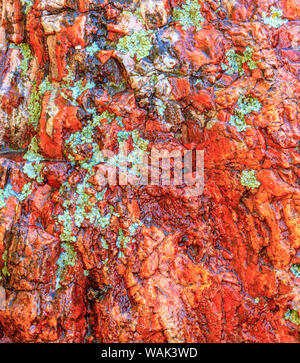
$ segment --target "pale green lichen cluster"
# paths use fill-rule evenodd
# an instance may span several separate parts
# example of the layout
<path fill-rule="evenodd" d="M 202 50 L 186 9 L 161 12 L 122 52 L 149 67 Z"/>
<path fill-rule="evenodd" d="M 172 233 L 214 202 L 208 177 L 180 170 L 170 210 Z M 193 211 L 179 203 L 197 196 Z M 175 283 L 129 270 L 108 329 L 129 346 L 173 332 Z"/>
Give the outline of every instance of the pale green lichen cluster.
<path fill-rule="evenodd" d="M 158 114 L 160 117 L 164 117 L 165 112 L 166 110 L 166 106 L 164 102 L 160 99 L 157 99 L 156 104 Z"/>
<path fill-rule="evenodd" d="M 99 46 L 98 47 L 97 43 L 93 42 L 90 46 L 86 47 L 86 49 L 85 49 L 87 53 L 91 56 L 92 56 L 96 55 L 94 54 L 101 50 Z"/>
<path fill-rule="evenodd" d="M 20 193 L 14 191 L 11 185 L 9 183 L 4 189 L 0 189 L 0 210 L 6 206 L 6 202 L 8 198 L 12 197 L 16 197 L 20 202 L 22 202 L 31 194 L 32 190 L 32 184 L 30 183 L 26 183 L 28 184 L 25 184 Z"/>
<path fill-rule="evenodd" d="M 18 193 L 15 192 L 10 184 L 6 184 L 8 185 L 3 189 L 0 189 L 0 209 L 4 208 L 6 205 L 6 200 L 10 197 L 18 197 Z"/>
<path fill-rule="evenodd" d="M 123 231 L 120 227 L 119 230 L 116 246 L 117 246 L 119 250 L 119 254 L 118 257 L 120 258 L 124 257 L 124 254 L 123 250 L 125 250 L 130 242 L 131 242 L 131 238 L 125 236 Z"/>
<path fill-rule="evenodd" d="M 247 170 L 242 172 L 241 181 L 241 185 L 246 187 L 250 189 L 254 189 L 258 188 L 261 184 L 256 178 L 256 171 L 254 170 Z"/>
<path fill-rule="evenodd" d="M 33 189 L 32 183 L 28 183 L 24 185 L 22 189 L 20 194 L 19 194 L 18 198 L 21 202 L 27 199 L 30 194 L 32 193 Z"/>
<path fill-rule="evenodd" d="M 21 65 L 21 69 L 23 74 L 27 75 L 28 73 L 29 68 L 29 64 L 32 58 L 33 58 L 29 45 L 25 43 L 23 43 L 17 46 L 20 50 L 23 57 L 23 59 Z"/>
<path fill-rule="evenodd" d="M 76 252 L 71 244 L 66 243 L 62 243 L 61 247 L 64 250 L 57 261 L 57 265 L 58 267 L 55 274 L 56 276 L 56 290 L 57 290 L 62 287 L 61 286 L 60 282 L 63 280 L 67 272 L 67 269 L 69 266 L 74 267 L 76 262 L 77 255 Z"/>
<path fill-rule="evenodd" d="M 28 122 L 33 125 L 35 129 L 37 128 L 39 121 L 41 113 L 42 107 L 42 95 L 39 91 L 37 87 L 36 82 L 32 82 L 33 89 L 32 90 L 29 101 L 28 108 L 28 115 L 29 117 Z"/>
<path fill-rule="evenodd" d="M 74 75 L 71 71 L 69 67 L 67 67 L 68 73 L 67 77 L 64 78 L 65 84 L 61 85 L 60 89 L 62 90 L 62 95 L 65 99 L 69 100 L 72 105 L 74 106 L 78 106 L 78 104 L 77 100 L 86 90 L 95 88 L 95 83 L 93 82 L 85 82 L 81 79 L 77 81 L 74 80 L 75 76 Z M 71 91 L 71 97 L 70 99 L 69 95 L 64 92 L 64 90 Z"/>
<path fill-rule="evenodd" d="M 65 142 L 65 150 L 67 159 L 74 168 L 79 168 L 82 178 L 81 182 L 73 186 L 67 181 L 60 187 L 60 194 L 63 199 L 63 204 L 64 212 L 59 215 L 57 219 L 61 227 L 60 238 L 64 252 L 63 251 L 57 263 L 56 280 L 56 288 L 61 288 L 61 282 L 65 275 L 68 267 L 75 265 L 76 257 L 75 245 L 77 240 L 78 231 L 82 228 L 93 226 L 103 231 L 110 225 L 112 216 L 120 216 L 114 211 L 114 207 L 110 206 L 109 211 L 101 212 L 100 203 L 103 200 L 107 187 L 100 191 L 95 190 L 94 186 L 90 183 L 90 179 L 95 176 L 95 168 L 98 164 L 105 163 L 109 163 L 107 159 L 100 150 L 98 143 L 94 140 L 97 133 L 97 128 L 106 123 L 111 123 L 114 119 L 120 127 L 124 127 L 122 119 L 106 111 L 99 115 L 96 109 L 86 109 L 90 117 L 90 121 L 80 130 L 71 135 Z M 62 96 L 74 105 L 78 106 L 77 99 L 88 89 L 95 87 L 94 82 L 75 81 L 74 76 L 68 67 L 68 75 L 63 79 L 64 83 L 60 87 Z M 131 136 L 133 141 L 134 149 L 130 154 L 132 163 L 139 161 L 139 156 L 136 150 L 147 149 L 147 142 L 140 137 L 138 131 L 126 132 L 118 134 L 118 138 L 120 145 Z M 36 138 L 33 138 L 32 143 L 25 157 L 29 162 L 26 172 L 33 176 L 36 171 L 38 163 L 42 161 L 42 157 L 38 153 L 38 147 Z M 130 238 L 120 235 L 117 243 L 120 250 L 119 256 L 123 256 L 123 251 L 127 246 Z M 54 88 L 47 78 L 40 84 L 39 93 L 42 94 Z M 100 237 L 101 245 L 106 251 L 109 247 L 104 237 Z M 118 159 L 111 158 L 110 161 L 114 166 L 119 166 Z M 134 234 L 139 225 L 131 227 L 130 235 Z M 93 47 L 88 51 L 92 52 L 97 51 L 97 47 Z M 82 151 L 86 152 L 86 156 L 83 155 Z M 103 262 L 107 263 L 107 259 Z"/>
<path fill-rule="evenodd" d="M 48 91 L 52 91 L 56 89 L 51 83 L 49 80 L 49 79 L 48 75 L 41 83 L 39 86 L 39 92 L 42 96 L 43 95 Z"/>
<path fill-rule="evenodd" d="M 83 86 L 84 80 L 74 81 L 74 77 L 72 73 L 68 67 L 68 76 L 64 79 L 65 83 L 59 88 L 55 88 L 51 83 L 47 77 L 42 81 L 38 88 L 36 82 L 32 82 L 32 91 L 29 99 L 28 110 L 28 120 L 29 124 L 33 125 L 35 129 L 37 129 L 42 109 L 42 100 L 43 96 L 47 91 L 60 90 L 62 91 L 62 96 L 70 101 L 73 105 L 78 106 L 76 100 L 82 93 L 88 89 L 94 88 L 95 84 L 92 82 L 88 82 Z M 64 93 L 64 90 L 71 90 L 71 97 Z"/>
<path fill-rule="evenodd" d="M 31 179 L 35 180 L 39 183 L 43 183 L 43 178 L 41 174 L 42 169 L 44 164 L 40 163 L 45 159 L 39 154 L 39 149 L 38 142 L 36 136 L 32 138 L 32 139 L 27 152 L 24 156 L 24 159 L 27 160 L 23 168 L 24 173 Z"/>
<path fill-rule="evenodd" d="M 133 59 L 135 55 L 138 61 L 145 57 L 149 56 L 152 47 L 151 38 L 151 34 L 153 34 L 153 30 L 141 30 L 136 32 L 135 32 L 130 35 L 123 37 L 120 39 L 117 45 L 117 50 L 120 52 L 129 54 Z"/>
<path fill-rule="evenodd" d="M 10 48 L 17 49 L 21 52 L 22 58 L 20 68 L 23 76 L 28 77 L 29 65 L 30 62 L 33 57 L 30 49 L 29 45 L 25 43 L 22 43 L 18 45 L 11 43 L 10 46 Z"/>
<path fill-rule="evenodd" d="M 34 0 L 21 0 L 21 4 L 25 7 L 24 9 L 25 15 L 27 15 L 30 9 L 33 5 L 34 4 Z"/>
<path fill-rule="evenodd" d="M 236 127 L 238 132 L 240 132 L 245 131 L 247 127 L 251 127 L 246 123 L 245 116 L 253 112 L 259 112 L 261 109 L 261 104 L 258 100 L 257 98 L 251 97 L 247 97 L 243 95 L 241 96 L 240 96 L 237 103 L 238 107 L 238 108 L 235 109 L 235 114 L 230 117 L 230 121 L 229 124 Z"/>
<path fill-rule="evenodd" d="M 262 13 L 263 20 L 265 25 L 268 25 L 271 30 L 272 27 L 276 29 L 287 23 L 289 21 L 286 19 L 282 19 L 283 15 L 283 11 L 280 9 L 273 6 L 271 6 L 270 11 L 270 15 L 271 16 L 267 17 L 267 13 L 265 12 Z"/>
<path fill-rule="evenodd" d="M 230 49 L 226 54 L 228 65 L 222 63 L 221 66 L 223 70 L 226 70 L 225 74 L 226 73 L 230 75 L 235 73 L 239 73 L 239 75 L 243 75 L 244 73 L 243 64 L 247 64 L 250 70 L 253 70 L 257 68 L 257 62 L 252 59 L 253 55 L 253 51 L 250 47 L 246 47 L 245 51 L 244 51 L 243 55 L 239 54 L 238 55 L 234 49 Z"/>
<path fill-rule="evenodd" d="M 300 279 L 300 264 L 296 264 L 292 265 L 292 266 L 290 270 L 295 277 Z"/>
<path fill-rule="evenodd" d="M 58 217 L 58 221 L 62 226 L 62 230 L 60 237 L 64 251 L 57 262 L 58 266 L 56 273 L 56 289 L 61 287 L 60 281 L 64 278 L 67 268 L 75 265 L 76 257 L 76 252 L 73 245 L 77 240 L 76 236 L 74 233 L 74 228 L 80 229 L 86 221 L 91 225 L 105 229 L 109 225 L 112 213 L 103 216 L 97 203 L 103 200 L 105 189 L 101 192 L 95 192 L 93 186 L 88 180 L 95 174 L 94 167 L 99 161 L 96 160 L 96 155 L 100 152 L 99 147 L 94 141 L 93 137 L 95 134 L 95 128 L 100 125 L 103 119 L 108 119 L 111 121 L 115 116 L 105 111 L 100 117 L 94 110 L 90 110 L 93 121 L 81 130 L 75 133 L 66 141 L 66 146 L 73 152 L 67 156 L 73 165 L 79 164 L 86 174 L 82 182 L 73 187 L 66 181 L 60 189 L 60 193 L 65 199 L 63 205 L 65 211 Z M 87 145 L 85 144 L 93 144 L 93 157 L 76 162 L 73 155 L 79 154 L 78 147 Z M 94 192 L 90 193 L 91 189 Z"/>
<path fill-rule="evenodd" d="M 196 27 L 197 32 L 198 31 L 202 29 L 202 25 L 205 21 L 204 17 L 202 15 L 200 10 L 201 6 L 197 0 L 187 0 L 186 3 L 181 5 L 181 8 L 176 8 L 173 10 L 173 14 L 172 16 L 174 20 L 179 22 L 183 29 L 187 31 L 188 30 L 192 27 Z"/>
<path fill-rule="evenodd" d="M 58 87 L 54 87 L 49 80 L 48 75 L 41 83 L 38 89 L 38 93 L 40 97 L 48 91 L 61 90 L 61 96 L 70 101 L 73 106 L 78 106 L 77 100 L 86 90 L 91 89 L 95 87 L 95 82 L 86 82 L 82 79 L 75 81 L 75 76 L 68 65 L 66 68 L 68 72 L 67 76 L 63 78 L 63 83 Z M 70 92 L 71 96 L 68 94 Z"/>
<path fill-rule="evenodd" d="M 290 321 L 292 323 L 296 325 L 296 326 L 300 325 L 300 317 L 297 310 L 293 309 L 288 309 L 286 313 L 285 314 L 285 319 Z"/>
<path fill-rule="evenodd" d="M 91 225 L 103 231 L 110 225 L 112 216 L 121 217 L 114 210 L 114 206 L 109 206 L 109 210 L 102 214 L 99 203 L 103 200 L 107 188 L 97 192 L 89 180 L 95 175 L 95 166 L 105 163 L 119 167 L 121 171 L 122 152 L 121 151 L 125 141 L 131 137 L 133 144 L 133 150 L 129 153 L 128 158 L 129 163 L 132 163 L 132 167 L 129 171 L 136 172 L 135 168 L 135 164 L 141 161 L 141 151 L 147 149 L 148 142 L 141 138 L 137 130 L 131 131 L 120 131 L 117 136 L 119 144 L 120 154 L 108 159 L 103 155 L 94 139 L 97 127 L 101 126 L 103 122 L 111 122 L 118 119 L 115 115 L 106 111 L 98 116 L 95 110 L 89 110 L 91 117 L 91 121 L 79 131 L 71 135 L 66 141 L 66 149 L 70 151 L 67 156 L 73 165 L 79 166 L 83 177 L 82 182 L 73 187 L 67 181 L 63 184 L 60 190 L 60 194 L 64 199 L 63 206 L 65 211 L 57 218 L 62 227 L 60 238 L 62 242 L 69 246 L 73 246 L 77 239 L 76 235 L 78 230 Z M 130 227 L 129 236 L 125 236 L 124 232 L 120 228 L 116 245 L 119 250 L 119 258 L 124 257 L 124 251 L 128 246 L 129 243 L 134 241 L 133 237 L 141 223 L 133 223 Z M 89 145 L 91 153 L 87 158 L 82 158 L 81 150 Z M 102 249 L 108 250 L 108 245 L 104 237 L 100 238 Z M 61 281 L 61 266 L 59 266 L 57 272 L 57 281 Z M 65 263 L 67 251 L 64 251 L 64 258 L 61 259 L 60 264 L 66 267 Z M 71 256 L 73 259 L 73 252 Z"/>
<path fill-rule="evenodd" d="M 22 80 L 24 79 L 30 82 L 32 86 L 32 90 L 30 95 L 27 109 L 28 115 L 28 123 L 33 125 L 34 129 L 37 128 L 41 112 L 42 97 L 43 93 L 37 86 L 36 82 L 30 80 L 29 75 L 29 68 L 30 62 L 33 58 L 29 45 L 24 43 L 18 45 L 10 44 L 10 48 L 18 49 L 22 55 L 22 59 L 20 67 Z"/>

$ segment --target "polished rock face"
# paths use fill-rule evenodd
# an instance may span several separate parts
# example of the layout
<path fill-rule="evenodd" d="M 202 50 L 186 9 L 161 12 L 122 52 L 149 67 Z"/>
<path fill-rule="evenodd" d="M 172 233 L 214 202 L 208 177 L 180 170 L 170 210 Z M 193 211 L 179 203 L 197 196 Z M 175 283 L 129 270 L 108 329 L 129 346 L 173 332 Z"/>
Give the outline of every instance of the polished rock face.
<path fill-rule="evenodd" d="M 265 1 L 229 0 L 224 1 L 170 0 L 96 0 L 0 0 L 0 291 L 0 342 L 299 342 L 300 306 L 300 228 L 299 156 L 300 140 L 299 113 L 297 100 L 299 89 L 299 8 L 296 0 Z M 159 149 L 164 160 L 176 151 L 204 151 L 204 183 L 202 193 L 188 195 L 189 185 L 121 182 L 121 166 L 117 158 L 126 149 L 129 156 L 131 172 L 136 175 L 142 154 L 150 156 L 154 147 Z M 103 186 L 103 174 L 112 174 L 118 166 L 116 181 Z M 178 164 L 171 158 L 172 173 Z M 188 172 L 188 179 L 192 177 L 195 164 Z M 162 163 L 156 172 L 165 170 Z"/>

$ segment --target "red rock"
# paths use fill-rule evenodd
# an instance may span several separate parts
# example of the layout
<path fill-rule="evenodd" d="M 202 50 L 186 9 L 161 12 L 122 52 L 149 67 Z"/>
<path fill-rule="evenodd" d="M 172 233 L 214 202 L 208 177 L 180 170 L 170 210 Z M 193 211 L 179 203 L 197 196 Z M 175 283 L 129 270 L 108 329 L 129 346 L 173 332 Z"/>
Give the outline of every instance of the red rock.
<path fill-rule="evenodd" d="M 271 2 L 261 0 L 256 8 L 250 1 L 201 2 L 201 13 L 206 20 L 198 32 L 193 25 L 187 30 L 170 22 L 173 8 L 183 5 L 184 0 L 153 1 L 141 2 L 146 25 L 135 15 L 127 15 L 134 10 L 129 1 L 36 1 L 25 15 L 19 0 L 6 0 L 2 2 L 0 41 L 1 75 L 0 100 L 0 285 L 5 287 L 8 305 L 0 311 L 0 342 L 242 342 L 298 342 L 299 327 L 284 318 L 288 309 L 299 310 L 299 283 L 290 268 L 299 261 L 300 234 L 299 153 L 300 136 L 297 97 L 299 90 L 297 36 L 297 5 L 295 0 L 281 0 L 275 3 L 289 22 L 275 30 L 262 23 L 262 11 L 269 13 Z M 203 194 L 198 197 L 188 197 L 191 186 L 155 185 L 101 185 L 100 175 L 107 164 L 100 151 L 108 150 L 117 155 L 122 137 L 130 152 L 157 146 L 165 158 L 174 150 L 204 150 L 205 165 Z M 146 58 L 130 61 L 114 51 L 121 37 L 146 28 L 154 32 L 151 50 Z M 33 84 L 40 85 L 47 75 L 55 90 L 44 93 L 38 127 L 28 126 L 28 106 Z M 229 64 L 225 54 L 231 48 L 241 55 L 248 46 L 252 49 L 257 68 L 252 70 L 244 63 L 244 74 L 227 74 L 220 63 Z M 40 168 L 43 182 L 37 182 L 24 173 L 24 152 L 34 135 L 44 160 L 32 166 Z M 247 130 L 240 132 L 229 121 L 238 109 L 240 95 L 257 97 L 262 109 L 245 115 Z M 59 91 L 70 68 L 75 81 L 94 82 L 95 86 L 75 100 L 68 99 L 71 91 Z M 66 159 L 72 150 L 66 141 L 74 133 L 82 130 L 90 133 L 87 143 L 72 151 L 75 164 Z M 253 189 L 241 185 L 242 171 L 254 169 L 261 186 Z M 28 42 L 33 56 L 26 65 L 21 51 L 7 44 Z M 103 219 L 98 226 L 93 216 L 98 212 L 109 219 L 106 227 Z M 20 195 L 28 183 L 32 192 L 22 201 Z M 116 115 L 102 120 L 94 117 L 106 111 Z M 81 163 L 84 159 L 90 165 L 89 176 Z M 69 232 L 77 242 L 65 242 Z M 187 170 L 187 176 L 192 180 L 194 170 Z M 183 163 L 171 160 L 172 168 Z"/>

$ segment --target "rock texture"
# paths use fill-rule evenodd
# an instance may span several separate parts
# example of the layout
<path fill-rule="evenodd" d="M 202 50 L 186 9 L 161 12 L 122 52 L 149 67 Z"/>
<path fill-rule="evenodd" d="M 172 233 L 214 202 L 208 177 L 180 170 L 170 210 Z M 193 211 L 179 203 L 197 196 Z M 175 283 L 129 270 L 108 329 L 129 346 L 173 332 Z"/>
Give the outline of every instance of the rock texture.
<path fill-rule="evenodd" d="M 299 342 L 300 304 L 300 228 L 299 156 L 300 138 L 298 99 L 299 91 L 299 7 L 296 0 L 210 0 L 206 1 L 158 0 L 35 0 L 0 0 L 0 257 L 1 285 L 6 294 L 6 307 L 0 311 L 0 342 Z M 98 161 L 101 149 L 116 153 L 126 143 L 131 150 L 148 150 L 155 144 L 170 150 L 175 148 L 205 150 L 205 183 L 203 195 L 188 199 L 181 188 L 150 185 L 141 186 L 127 185 L 101 186 L 98 179 L 106 160 Z"/>

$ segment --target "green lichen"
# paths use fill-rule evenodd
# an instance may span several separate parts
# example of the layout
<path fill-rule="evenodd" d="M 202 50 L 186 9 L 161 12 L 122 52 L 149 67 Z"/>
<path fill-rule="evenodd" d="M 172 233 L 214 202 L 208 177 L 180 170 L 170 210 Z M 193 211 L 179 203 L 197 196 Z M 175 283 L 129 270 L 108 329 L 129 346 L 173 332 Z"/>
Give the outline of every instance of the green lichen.
<path fill-rule="evenodd" d="M 100 239 L 101 243 L 101 247 L 106 250 L 110 249 L 109 248 L 109 247 L 106 240 L 102 237 Z"/>
<path fill-rule="evenodd" d="M 66 84 L 62 84 L 60 88 L 62 91 L 62 96 L 66 99 L 70 101 L 73 106 L 78 106 L 77 100 L 86 90 L 91 89 L 95 87 L 95 83 L 93 82 L 86 82 L 82 79 L 75 81 L 75 77 L 71 70 L 69 66 L 66 67 L 68 72 L 67 76 L 63 78 L 64 83 Z M 69 91 L 71 91 L 72 97 L 71 95 L 71 99 L 68 94 L 64 92 L 64 90 Z"/>
<path fill-rule="evenodd" d="M 41 83 L 39 86 L 39 93 L 40 95 L 44 95 L 47 91 L 51 91 L 55 90 L 55 88 L 51 83 L 49 80 L 49 79 L 48 75 Z"/>
<path fill-rule="evenodd" d="M 94 195 L 89 193 L 88 190 L 92 190 L 93 186 L 88 181 L 91 175 L 87 174 L 82 183 L 77 184 L 75 188 L 73 188 L 66 182 L 60 190 L 61 195 L 68 195 L 62 206 L 66 209 L 65 212 L 58 217 L 58 222 L 62 224 L 63 228 L 59 238 L 64 242 L 71 243 L 77 242 L 72 229 L 73 223 L 76 228 L 82 228 L 85 222 L 87 222 L 95 227 L 100 227 L 104 230 L 109 226 L 111 217 L 110 213 L 104 216 L 101 213 L 98 207 L 97 202 L 103 199 L 103 193 L 100 192 L 96 194 L 96 203 L 93 198 Z M 70 210 L 74 211 L 71 216 Z"/>
<path fill-rule="evenodd" d="M 76 256 L 77 256 L 76 252 L 71 244 L 66 243 L 62 243 L 61 247 L 65 250 L 64 251 L 60 256 L 59 260 L 57 262 L 58 266 L 63 268 L 64 267 L 70 266 L 74 267 L 76 262 Z"/>
<path fill-rule="evenodd" d="M 117 45 L 117 50 L 123 53 L 128 53 L 132 59 L 135 55 L 138 61 L 145 57 L 149 56 L 152 47 L 151 38 L 151 34 L 153 34 L 152 30 L 142 30 L 135 32 L 130 35 L 123 37 L 120 39 Z"/>
<path fill-rule="evenodd" d="M 33 189 L 32 183 L 28 183 L 24 185 L 21 192 L 18 197 L 18 198 L 21 202 L 27 199 L 28 196 L 32 193 Z"/>
<path fill-rule="evenodd" d="M 157 110 L 160 117 L 164 117 L 165 112 L 166 110 L 166 106 L 162 100 L 160 99 L 159 98 L 156 102 Z"/>
<path fill-rule="evenodd" d="M 253 54 L 253 50 L 249 47 L 246 47 L 245 51 L 244 51 L 243 55 L 239 54 L 237 54 L 235 50 L 231 49 L 226 53 L 227 61 L 229 65 L 222 63 L 221 66 L 223 70 L 226 70 L 225 74 L 226 73 L 230 75 L 235 73 L 239 73 L 239 75 L 243 75 L 244 73 L 243 64 L 247 64 L 250 70 L 253 70 L 257 68 L 257 62 L 252 59 Z"/>
<path fill-rule="evenodd" d="M 24 10 L 25 15 L 27 15 L 31 7 L 33 6 L 34 0 L 21 0 L 21 4 L 25 7 Z"/>
<path fill-rule="evenodd" d="M 24 159 L 27 160 L 23 168 L 24 173 L 31 179 L 35 180 L 39 183 L 43 183 L 43 176 L 42 178 L 41 173 L 43 166 L 41 162 L 42 160 L 43 162 L 43 157 L 38 153 L 39 149 L 38 143 L 36 137 L 33 137 L 29 146 L 27 153 L 24 155 Z"/>
<path fill-rule="evenodd" d="M 0 189 L 0 209 L 4 208 L 6 205 L 6 200 L 10 197 L 18 197 L 18 193 L 15 192 L 10 184 L 6 184 L 8 185 L 3 189 Z"/>
<path fill-rule="evenodd" d="M 87 82 L 82 79 L 75 81 L 75 77 L 69 66 L 66 66 L 68 72 L 67 76 L 63 78 L 63 83 L 58 87 L 54 87 L 49 80 L 48 75 L 39 86 L 38 94 L 40 98 L 48 91 L 61 90 L 61 96 L 70 101 L 73 106 L 78 106 L 77 100 L 86 90 L 91 89 L 95 87 L 95 82 Z M 71 94 L 71 98 L 69 95 L 69 90 Z"/>
<path fill-rule="evenodd" d="M 27 108 L 28 116 L 28 120 L 29 124 L 33 125 L 35 129 L 37 128 L 41 112 L 41 108 L 42 98 L 43 92 L 37 86 L 36 81 L 31 81 L 29 77 L 29 66 L 30 62 L 33 57 L 29 45 L 25 43 L 17 45 L 12 44 L 10 45 L 12 48 L 19 49 L 22 55 L 22 59 L 20 67 L 22 76 L 22 78 L 30 82 L 32 86 L 32 90 L 29 98 L 28 109 Z"/>
<path fill-rule="evenodd" d="M 296 264 L 292 265 L 292 266 L 290 270 L 295 277 L 300 279 L 300 264 Z"/>
<path fill-rule="evenodd" d="M 262 15 L 264 23 L 264 24 L 268 25 L 271 30 L 272 27 L 276 29 L 287 23 L 289 21 L 286 19 L 282 19 L 283 15 L 283 11 L 280 9 L 276 8 L 273 6 L 271 6 L 270 11 L 270 15 L 268 18 L 266 12 L 263 12 Z"/>
<path fill-rule="evenodd" d="M 107 122 L 117 121 L 118 125 L 124 126 L 121 119 L 106 111 L 99 115 L 95 109 L 87 109 L 90 115 L 90 122 L 79 131 L 71 135 L 66 141 L 67 160 L 71 160 L 72 164 L 80 169 L 82 177 L 82 181 L 75 186 L 71 186 L 68 182 L 65 182 L 60 189 L 60 194 L 64 200 L 63 205 L 65 212 L 58 217 L 58 221 L 62 226 L 62 231 L 59 238 L 64 242 L 71 244 L 76 242 L 76 237 L 79 229 L 91 226 L 98 228 L 102 231 L 106 230 L 110 224 L 112 216 L 121 217 L 115 211 L 113 206 L 109 206 L 109 211 L 101 212 L 100 206 L 99 202 L 103 201 L 107 187 L 100 191 L 96 191 L 94 187 L 89 180 L 95 175 L 95 171 L 94 167 L 99 164 L 103 164 L 113 165 L 121 168 L 120 154 L 122 155 L 122 148 L 127 140 L 132 139 L 133 149 L 129 154 L 129 162 L 136 163 L 141 161 L 140 153 L 148 148 L 148 142 L 142 138 L 137 130 L 131 131 L 121 131 L 116 135 L 119 143 L 119 154 L 112 158 L 108 158 L 103 155 L 94 139 L 97 134 L 96 129 L 100 126 Z M 129 242 L 134 240 L 130 237 L 125 237 L 124 233 L 120 231 L 117 242 L 117 244 L 120 250 L 119 257 L 123 256 Z M 130 236 L 134 235 L 140 224 L 136 223 L 131 225 L 130 232 Z M 103 236 L 100 239 L 101 246 L 104 250 L 108 250 L 109 246 Z M 82 150 L 88 150 L 88 156 L 83 159 Z"/>
<path fill-rule="evenodd" d="M 242 171 L 241 181 L 241 185 L 242 185 L 250 189 L 254 189 L 258 188 L 261 184 L 256 178 L 256 172 L 257 171 L 253 170 Z"/>
<path fill-rule="evenodd" d="M 107 214 L 106 216 L 102 216 L 100 210 L 96 204 L 91 201 L 92 195 L 86 192 L 88 188 L 92 189 L 93 186 L 87 182 L 88 176 L 82 183 L 78 184 L 75 190 L 76 198 L 74 202 L 75 210 L 74 216 L 75 224 L 80 229 L 85 220 L 89 221 L 89 223 L 96 227 L 100 227 L 104 230 L 110 225 L 111 214 Z"/>
<path fill-rule="evenodd" d="M 74 163 L 74 155 L 78 155 L 78 148 L 86 145 L 90 145 L 91 147 L 92 156 L 87 158 L 80 161 L 80 167 L 86 170 L 91 177 L 94 173 L 94 167 L 101 162 L 104 161 L 101 152 L 100 152 L 98 144 L 94 142 L 95 130 L 98 126 L 101 126 L 105 119 L 109 123 L 117 117 L 107 111 L 98 116 L 94 110 L 89 110 L 92 120 L 88 125 L 84 127 L 79 131 L 71 135 L 66 141 L 67 150 L 71 151 L 67 156 L 70 162 Z"/>
<path fill-rule="evenodd" d="M 261 110 L 261 105 L 257 98 L 251 97 L 247 97 L 243 95 L 241 96 L 240 96 L 237 103 L 238 107 L 235 111 L 234 115 L 231 116 L 229 124 L 236 127 L 238 132 L 240 132 L 245 131 L 247 127 L 251 127 L 246 123 L 245 116 L 253 112 L 257 112 Z"/>
<path fill-rule="evenodd" d="M 202 29 L 202 25 L 205 21 L 205 20 L 200 11 L 201 7 L 197 0 L 187 0 L 185 4 L 181 5 L 181 8 L 175 8 L 173 11 L 173 18 L 174 20 L 179 22 L 184 30 L 188 30 L 192 27 L 195 26 L 197 31 L 201 30 Z"/>
<path fill-rule="evenodd" d="M 7 250 L 3 253 L 2 258 L 4 262 L 4 265 L 2 269 L 2 273 L 4 277 L 8 277 L 10 276 L 10 272 L 8 271 L 7 264 L 7 254 L 8 254 Z"/>
<path fill-rule="evenodd" d="M 94 54 L 101 50 L 100 47 L 96 44 L 98 43 L 93 42 L 90 46 L 86 47 L 86 51 L 90 56 L 94 56 Z"/>
<path fill-rule="evenodd" d="M 290 321 L 292 323 L 296 325 L 296 326 L 300 325 L 300 317 L 297 310 L 292 309 L 288 309 L 286 313 L 285 314 L 285 319 Z"/>
<path fill-rule="evenodd" d="M 124 257 L 124 250 L 128 247 L 128 243 L 130 243 L 131 239 L 130 237 L 126 237 L 123 230 L 120 228 L 119 227 L 119 232 L 116 245 L 119 250 L 119 254 L 118 257 L 120 258 Z"/>
<path fill-rule="evenodd" d="M 21 62 L 20 68 L 23 76 L 28 77 L 29 65 L 32 58 L 33 58 L 29 45 L 25 43 L 18 44 L 20 45 L 10 44 L 11 49 L 12 48 L 17 49 L 21 52 L 23 58 Z"/>
<path fill-rule="evenodd" d="M 41 175 L 41 173 L 43 166 L 41 163 L 33 162 L 35 163 L 30 162 L 26 162 L 23 168 L 24 173 L 25 173 L 30 179 L 35 180 L 39 183 L 41 183 L 43 182 L 43 178 Z"/>
<path fill-rule="evenodd" d="M 132 223 L 129 228 L 129 230 L 130 236 L 134 236 L 136 234 L 137 230 L 142 224 L 142 222 L 138 222 L 140 223 Z"/>
<path fill-rule="evenodd" d="M 29 65 L 30 62 L 33 57 L 30 49 L 29 45 L 25 43 L 21 43 L 23 44 L 18 45 L 19 48 L 23 57 L 23 60 L 21 64 L 21 69 L 24 75 L 28 75 Z"/>
<path fill-rule="evenodd" d="M 84 80 L 81 80 L 74 82 L 74 86 L 71 86 L 70 89 L 72 92 L 72 96 L 74 100 L 75 100 L 83 94 L 86 90 L 95 88 L 95 83 L 93 82 L 87 82 L 84 86 L 83 81 Z M 77 106 L 77 103 L 76 104 Z"/>
<path fill-rule="evenodd" d="M 63 248 L 64 252 L 62 252 L 58 260 L 57 261 L 57 267 L 58 265 L 55 275 L 56 273 L 56 290 L 57 290 L 62 287 L 61 286 L 60 282 L 64 279 L 67 272 L 67 270 L 69 266 L 74 267 L 76 263 L 77 254 L 72 245 L 68 243 L 62 243 L 61 247 Z"/>
<path fill-rule="evenodd" d="M 6 200 L 5 193 L 3 189 L 0 189 L 0 209 L 4 208 L 6 205 Z"/>
<path fill-rule="evenodd" d="M 36 82 L 32 82 L 33 89 L 30 96 L 28 107 L 28 112 L 29 118 L 28 120 L 29 124 L 33 125 L 35 129 L 37 128 L 39 121 L 41 113 L 42 107 L 42 95 L 39 91 L 36 85 Z"/>
<path fill-rule="evenodd" d="M 32 190 L 32 185 L 33 184 L 29 183 L 25 185 L 20 193 L 15 192 L 10 184 L 6 184 L 8 185 L 3 189 L 0 189 L 0 209 L 4 208 L 6 206 L 6 202 L 9 197 L 15 197 L 20 201 L 22 202 L 31 194 Z"/>
<path fill-rule="evenodd" d="M 63 229 L 61 235 L 60 233 L 60 237 L 61 241 L 68 243 L 71 243 L 76 242 L 76 238 L 73 234 L 72 227 L 72 223 L 73 221 L 71 216 L 69 210 L 65 210 L 63 214 L 59 215 L 58 220 L 63 226 Z M 64 205 L 67 207 L 68 207 L 68 205 Z"/>

